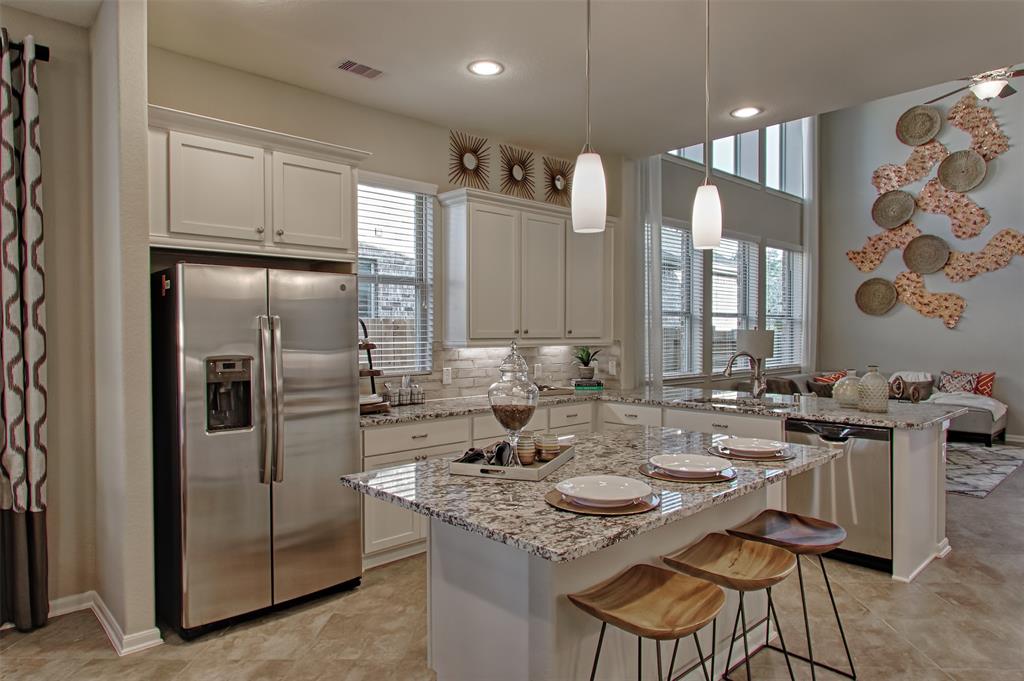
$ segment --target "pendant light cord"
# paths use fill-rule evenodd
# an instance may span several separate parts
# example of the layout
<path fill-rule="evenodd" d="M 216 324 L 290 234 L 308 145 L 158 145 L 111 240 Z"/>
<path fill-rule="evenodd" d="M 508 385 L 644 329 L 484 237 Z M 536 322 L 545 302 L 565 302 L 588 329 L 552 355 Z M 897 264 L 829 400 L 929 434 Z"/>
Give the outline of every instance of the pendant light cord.
<path fill-rule="evenodd" d="M 704 154 L 705 174 L 704 185 L 709 184 L 710 178 L 710 166 L 709 162 L 711 157 L 709 125 L 710 111 L 710 9 L 710 0 L 706 0 L 705 31 L 705 139 Z"/>
<path fill-rule="evenodd" d="M 591 86 L 590 63 L 591 27 L 591 0 L 587 0 L 586 5 L 586 57 L 585 61 L 586 79 L 586 142 L 584 148 L 584 152 L 592 151 L 590 142 L 591 138 L 590 103 L 590 90 Z"/>

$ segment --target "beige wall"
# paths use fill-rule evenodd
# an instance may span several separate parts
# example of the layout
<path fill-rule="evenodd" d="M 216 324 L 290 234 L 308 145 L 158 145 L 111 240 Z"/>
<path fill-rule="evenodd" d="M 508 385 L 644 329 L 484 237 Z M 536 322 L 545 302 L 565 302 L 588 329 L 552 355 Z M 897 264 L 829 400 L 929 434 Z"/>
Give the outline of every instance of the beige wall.
<path fill-rule="evenodd" d="M 102 304 L 95 305 L 96 436 L 97 590 L 124 633 L 130 642 L 156 635 L 154 605 L 150 331 L 148 232 L 148 178 L 146 90 L 146 4 L 105 1 L 91 30 L 93 78 L 93 206 L 95 270 L 94 295 Z"/>
<path fill-rule="evenodd" d="M 52 599 L 88 591 L 95 585 L 95 526 L 93 368 L 92 272 L 91 259 L 92 251 L 89 33 L 86 29 L 13 9 L 3 8 L 3 24 L 15 41 L 29 34 L 51 48 L 51 61 L 39 65 L 46 283 L 48 374 L 48 513 L 49 591 Z"/>
<path fill-rule="evenodd" d="M 454 188 L 448 181 L 448 128 L 367 107 L 292 85 L 150 46 L 149 52 L 149 101 L 154 104 L 365 150 L 374 155 L 360 167 L 368 170 L 436 184 L 441 192 Z M 604 162 L 607 175 L 609 215 L 620 216 L 621 198 L 616 188 L 621 184 L 621 160 L 615 157 L 605 157 Z M 491 140 L 491 190 L 497 190 L 498 140 Z M 538 153 L 534 172 L 543 173 Z"/>

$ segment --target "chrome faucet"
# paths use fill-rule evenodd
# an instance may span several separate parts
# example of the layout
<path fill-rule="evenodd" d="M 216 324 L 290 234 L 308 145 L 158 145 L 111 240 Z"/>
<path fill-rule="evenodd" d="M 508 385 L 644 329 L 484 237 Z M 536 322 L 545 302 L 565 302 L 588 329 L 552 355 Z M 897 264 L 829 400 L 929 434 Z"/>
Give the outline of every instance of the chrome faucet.
<path fill-rule="evenodd" d="M 740 351 L 732 354 L 729 358 L 723 375 L 731 378 L 733 365 L 736 359 L 740 357 L 747 357 L 752 374 L 751 388 L 751 392 L 754 398 L 760 399 L 767 391 L 764 363 L 763 359 L 755 357 L 747 351 Z"/>

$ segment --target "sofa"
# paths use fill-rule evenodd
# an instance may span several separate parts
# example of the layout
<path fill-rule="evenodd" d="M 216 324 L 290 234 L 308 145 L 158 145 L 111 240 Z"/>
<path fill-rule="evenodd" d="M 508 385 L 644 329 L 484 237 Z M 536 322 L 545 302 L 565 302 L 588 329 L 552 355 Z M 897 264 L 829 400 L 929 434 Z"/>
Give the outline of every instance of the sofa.
<path fill-rule="evenodd" d="M 958 405 L 947 396 L 941 396 L 942 404 L 946 406 L 965 406 L 969 412 L 952 420 L 948 434 L 949 441 L 974 442 L 981 442 L 990 447 L 996 439 L 1005 443 L 1007 416 L 1003 412 L 997 419 L 991 411 L 976 404 L 966 402 Z M 801 374 L 785 376 L 772 376 L 767 379 L 768 392 L 778 394 L 814 393 L 824 397 L 831 397 L 832 384 L 812 383 L 815 377 L 835 372 L 818 372 L 811 374 Z M 932 396 L 938 396 L 938 373 L 935 373 Z"/>

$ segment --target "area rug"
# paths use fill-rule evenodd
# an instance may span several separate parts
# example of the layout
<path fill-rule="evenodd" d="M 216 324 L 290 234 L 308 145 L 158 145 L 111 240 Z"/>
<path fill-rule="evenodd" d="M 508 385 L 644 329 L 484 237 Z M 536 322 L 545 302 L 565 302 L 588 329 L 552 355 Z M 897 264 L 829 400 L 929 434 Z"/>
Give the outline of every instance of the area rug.
<path fill-rule="evenodd" d="M 1024 463 L 1024 448 L 1010 445 L 994 445 L 990 447 L 979 445 L 960 443 L 949 443 L 947 447 L 946 488 L 947 492 L 983 498 L 993 491 L 1002 481 Z"/>

